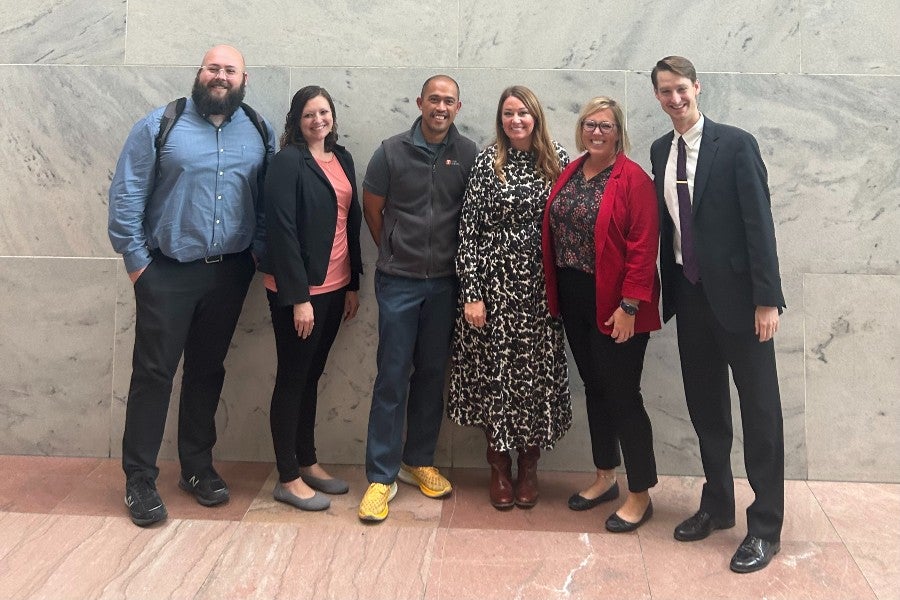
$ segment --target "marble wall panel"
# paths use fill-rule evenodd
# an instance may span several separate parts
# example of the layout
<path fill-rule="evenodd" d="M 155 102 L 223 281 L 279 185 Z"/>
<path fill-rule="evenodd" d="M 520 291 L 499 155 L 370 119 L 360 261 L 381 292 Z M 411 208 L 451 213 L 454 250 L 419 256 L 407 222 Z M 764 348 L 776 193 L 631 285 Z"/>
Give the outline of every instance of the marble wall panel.
<path fill-rule="evenodd" d="M 329 2 L 278 0 L 263 3 L 229 0 L 215 4 L 215 11 L 197 10 L 197 5 L 176 0 L 130 0 L 129 9 L 127 64 L 185 64 L 185 57 L 200 56 L 210 46 L 221 43 L 234 45 L 244 52 L 248 64 L 310 66 L 322 65 L 410 67 L 424 65 L 451 65 L 456 63 L 458 20 L 456 6 L 443 4 L 425 4 L 409 0 L 378 0 L 362 3 L 345 0 Z"/>
<path fill-rule="evenodd" d="M 0 194 L 4 217 L 0 224 L 0 255 L 41 256 L 113 256 L 107 232 L 108 189 L 118 156 L 131 127 L 149 111 L 177 97 L 189 94 L 194 75 L 194 69 L 167 68 L 0 66 L 0 93 L 6 98 L 4 128 L 0 141 L 0 168 L 5 184 Z M 260 88 L 248 87 L 247 102 L 254 104 L 265 116 L 281 114 L 287 91 L 287 71 L 280 69 L 258 69 L 253 74 Z"/>
<path fill-rule="evenodd" d="M 808 274 L 804 277 L 806 342 L 807 418 L 810 479 L 900 482 L 900 437 L 896 434 L 900 429 L 900 370 L 897 365 L 900 348 L 896 315 L 900 300 L 900 276 Z"/>
<path fill-rule="evenodd" d="M 896 274 L 900 269 L 900 239 L 894 234 L 900 227 L 900 162 L 900 118 L 890 99 L 900 93 L 900 79 L 892 77 L 854 77 L 850 86 L 845 78 L 826 76 L 786 75 L 733 75 L 700 73 L 701 90 L 700 107 L 711 119 L 743 128 L 755 134 L 768 170 L 782 272 L 852 272 Z M 629 74 L 630 103 L 628 109 L 635 158 L 649 170 L 649 147 L 653 140 L 672 128 L 653 96 L 648 73 Z"/>
<path fill-rule="evenodd" d="M 0 91 L 6 99 L 0 146 L 0 214 L 0 278 L 8 290 L 0 340 L 0 361 L 5 365 L 0 382 L 0 452 L 59 454 L 119 455 L 133 340 L 134 301 L 130 283 L 109 245 L 105 228 L 108 183 L 127 132 L 147 111 L 187 92 L 198 61 L 209 45 L 229 41 L 246 53 L 250 72 L 247 100 L 280 130 L 293 91 L 312 82 L 328 87 L 336 102 L 342 143 L 354 154 L 360 184 L 370 155 L 383 138 L 408 128 L 418 112 L 414 102 L 425 77 L 446 71 L 461 82 L 463 107 L 456 125 L 481 146 L 491 141 L 497 96 L 504 87 L 518 82 L 532 88 L 543 102 L 553 136 L 574 154 L 573 122 L 582 102 L 600 93 L 625 103 L 634 158 L 649 169 L 649 144 L 672 126 L 653 97 L 648 70 L 661 55 L 689 55 L 701 70 L 701 108 L 715 120 L 739 126 L 755 134 L 769 170 L 787 307 L 776 343 L 784 413 L 787 477 L 897 480 L 896 407 L 896 328 L 892 320 L 900 275 L 898 117 L 890 99 L 898 94 L 896 3 L 873 0 L 846 6 L 827 0 L 763 0 L 763 4 L 705 1 L 675 8 L 644 0 L 625 6 L 579 0 L 565 8 L 467 0 L 431 8 L 408 0 L 370 4 L 302 2 L 239 3 L 229 0 L 216 8 L 216 28 L 195 3 L 106 0 L 30 0 L 0 19 Z M 377 344 L 377 307 L 372 289 L 376 249 L 363 228 L 364 274 L 359 317 L 341 328 L 328 364 L 319 395 L 318 444 L 321 462 L 362 463 Z M 220 459 L 272 460 L 268 407 L 275 371 L 275 355 L 265 295 L 257 278 L 248 297 L 226 365 L 228 373 L 218 416 Z M 653 424 L 660 473 L 700 474 L 700 463 L 681 388 L 674 322 L 652 338 L 645 363 L 643 393 Z M 572 430 L 541 462 L 546 468 L 592 470 L 581 383 L 571 363 L 575 420 Z M 435 458 L 439 465 L 482 466 L 484 446 L 482 432 L 445 423 Z M 179 375 L 161 456 L 174 459 Z M 743 475 L 740 418 L 735 409 L 734 474 Z M 26 257 L 101 257 L 97 260 Z M 66 307 L 54 309 L 65 291 Z"/>
<path fill-rule="evenodd" d="M 0 257 L 0 287 L 4 292 L 0 301 L 0 313 L 4 314 L 0 342 L 0 433 L 0 453 L 55 455 L 108 456 L 108 432 L 113 340 L 115 269 L 114 261 L 82 259 L 60 260 Z"/>
<path fill-rule="evenodd" d="M 126 0 L 25 0 L 20 2 L 5 2 L 0 20 L 0 64 L 123 64 L 125 55 Z"/>
<path fill-rule="evenodd" d="M 802 73 L 862 74 L 899 75 L 897 57 L 900 53 L 900 38 L 897 34 L 897 27 L 900 22 L 900 4 L 893 0 L 857 0 L 851 3 L 833 0 L 805 0 L 801 4 Z"/>
<path fill-rule="evenodd" d="M 678 54 L 694 57 L 708 69 L 716 71 L 785 72 L 798 71 L 800 64 L 799 16 L 796 0 L 767 0 L 757 3 L 748 3 L 737 0 L 705 0 L 689 3 L 662 3 L 646 0 L 625 3 L 606 1 L 577 0 L 536 10 L 530 4 L 505 0 L 487 3 L 476 0 L 461 0 L 460 5 L 461 20 L 459 66 L 558 69 L 649 69 L 664 55 Z"/>

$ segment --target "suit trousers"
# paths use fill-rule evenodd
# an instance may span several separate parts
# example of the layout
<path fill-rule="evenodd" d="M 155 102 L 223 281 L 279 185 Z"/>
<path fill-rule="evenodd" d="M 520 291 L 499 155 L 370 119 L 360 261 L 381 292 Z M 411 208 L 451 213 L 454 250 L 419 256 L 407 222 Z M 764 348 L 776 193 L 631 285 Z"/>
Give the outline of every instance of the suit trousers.
<path fill-rule="evenodd" d="M 652 436 L 652 426 L 644 405 L 640 389 L 644 357 L 650 333 L 638 333 L 626 342 L 618 343 L 610 336 L 600 331 L 597 325 L 595 275 L 569 268 L 562 268 L 557 271 L 560 307 L 567 339 L 585 388 L 585 397 L 594 463 L 598 469 L 613 469 L 620 464 L 619 449 L 620 445 L 626 468 L 629 490 L 636 493 L 645 491 L 658 483 Z"/>
<path fill-rule="evenodd" d="M 374 386 L 368 426 L 366 457 L 366 471 L 369 482 L 391 484 L 399 472 L 401 460 L 409 466 L 432 466 L 444 409 L 444 388 L 449 359 L 451 337 L 457 309 L 458 285 L 455 277 L 418 279 L 389 275 L 376 270 L 375 290 L 379 308 L 379 340 L 377 354 L 377 374 Z"/>
<path fill-rule="evenodd" d="M 183 373 L 179 406 L 178 449 L 182 473 L 187 476 L 206 473 L 212 468 L 212 449 L 216 441 L 215 416 L 225 376 L 224 362 L 255 267 L 251 252 L 247 251 L 225 256 L 221 262 L 207 263 L 203 260 L 181 263 L 154 251 L 154 258 L 134 285 L 136 316 L 133 367 L 127 403 L 122 452 L 123 469 L 127 478 L 142 477 L 155 480 L 158 475 L 156 463 L 163 436 L 175 372 L 183 355 Z"/>
<path fill-rule="evenodd" d="M 733 518 L 735 509 L 734 489 L 730 455 L 733 437 L 732 415 L 728 371 L 730 367 L 738 395 L 743 429 L 745 466 L 749 482 L 755 494 L 755 500 L 747 509 L 748 534 L 772 541 L 780 541 L 784 509 L 784 456 L 783 423 L 773 340 L 761 343 L 753 331 L 734 333 L 726 330 L 712 312 L 701 282 L 693 284 L 680 275 L 676 305 L 677 333 L 685 395 L 690 417 L 697 434 L 706 481 L 703 487 L 700 510 L 725 518 Z"/>
<path fill-rule="evenodd" d="M 311 296 L 310 300 L 314 313 L 314 326 L 308 338 L 301 338 L 294 327 L 293 305 L 281 306 L 277 304 L 277 294 L 267 291 L 275 339 L 278 364 L 270 411 L 270 424 L 280 481 L 284 484 L 300 477 L 299 468 L 314 465 L 317 461 L 314 432 L 316 419 L 318 382 L 324 371 L 328 355 L 338 332 L 343 314 L 346 291 L 345 287 L 335 291 Z"/>

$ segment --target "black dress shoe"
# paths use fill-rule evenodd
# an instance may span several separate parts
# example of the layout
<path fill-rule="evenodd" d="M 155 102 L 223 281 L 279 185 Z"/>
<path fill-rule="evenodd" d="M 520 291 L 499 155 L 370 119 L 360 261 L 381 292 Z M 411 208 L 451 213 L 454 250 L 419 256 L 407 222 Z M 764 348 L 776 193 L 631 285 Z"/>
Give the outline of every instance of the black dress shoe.
<path fill-rule="evenodd" d="M 205 506 L 213 506 L 227 502 L 229 499 L 229 491 L 225 483 L 218 474 L 213 471 L 204 475 L 194 475 L 188 476 L 182 475 L 179 481 L 179 487 L 183 490 L 194 495 L 198 503 Z"/>
<path fill-rule="evenodd" d="M 585 498 L 578 493 L 573 494 L 568 500 L 568 506 L 571 510 L 580 511 L 591 509 L 601 504 L 618 498 L 620 494 L 618 483 L 614 482 L 612 486 L 605 492 L 599 496 L 593 499 L 589 499 Z"/>
<path fill-rule="evenodd" d="M 734 518 L 728 518 L 716 517 L 704 511 L 700 510 L 695 514 L 678 525 L 674 531 L 674 539 L 681 541 L 695 541 L 704 539 L 710 535 L 713 530 L 722 529 L 727 529 L 735 526 L 735 522 Z"/>
<path fill-rule="evenodd" d="M 775 555 L 780 551 L 780 542 L 772 542 L 755 536 L 747 535 L 735 553 L 731 560 L 730 565 L 731 570 L 738 573 L 748 573 L 760 570 L 767 566 Z"/>
<path fill-rule="evenodd" d="M 624 520 L 615 513 L 608 518 L 605 524 L 605 528 L 612 533 L 621 533 L 633 531 L 637 529 L 652 517 L 653 513 L 653 506 L 651 500 L 643 515 L 639 521 L 635 523 Z"/>

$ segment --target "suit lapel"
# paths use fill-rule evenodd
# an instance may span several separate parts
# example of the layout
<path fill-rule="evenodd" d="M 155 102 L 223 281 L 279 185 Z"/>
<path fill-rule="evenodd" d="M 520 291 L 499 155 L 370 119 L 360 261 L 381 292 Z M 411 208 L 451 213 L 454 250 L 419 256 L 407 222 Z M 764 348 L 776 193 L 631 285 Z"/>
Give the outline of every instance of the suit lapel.
<path fill-rule="evenodd" d="M 699 208 L 718 148 L 718 133 L 716 124 L 706 117 L 704 125 L 694 180 L 694 185 L 692 203 L 692 213 L 696 214 Z"/>
<path fill-rule="evenodd" d="M 672 142 L 675 132 L 671 131 L 661 138 L 657 145 L 657 150 L 651 158 L 653 169 L 654 180 L 658 191 L 661 195 L 664 187 L 665 173 Z"/>

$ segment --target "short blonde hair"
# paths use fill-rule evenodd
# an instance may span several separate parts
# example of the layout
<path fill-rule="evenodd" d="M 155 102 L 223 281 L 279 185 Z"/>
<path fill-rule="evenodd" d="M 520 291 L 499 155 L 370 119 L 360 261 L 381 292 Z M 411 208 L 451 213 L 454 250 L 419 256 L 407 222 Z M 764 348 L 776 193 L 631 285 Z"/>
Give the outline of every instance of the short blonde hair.
<path fill-rule="evenodd" d="M 610 109 L 613 114 L 619 134 L 616 149 L 616 153 L 624 152 L 627 153 L 630 151 L 630 142 L 626 130 L 624 113 L 619 103 L 609 97 L 601 96 L 597 96 L 588 101 L 581 110 L 577 121 L 575 134 L 576 146 L 579 152 L 584 152 L 586 149 L 582 140 L 582 125 L 585 119 L 590 115 L 605 109 Z"/>

